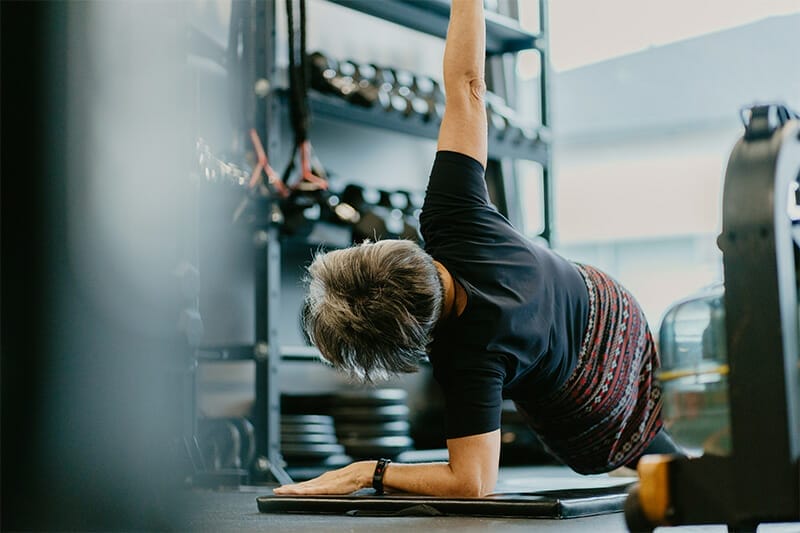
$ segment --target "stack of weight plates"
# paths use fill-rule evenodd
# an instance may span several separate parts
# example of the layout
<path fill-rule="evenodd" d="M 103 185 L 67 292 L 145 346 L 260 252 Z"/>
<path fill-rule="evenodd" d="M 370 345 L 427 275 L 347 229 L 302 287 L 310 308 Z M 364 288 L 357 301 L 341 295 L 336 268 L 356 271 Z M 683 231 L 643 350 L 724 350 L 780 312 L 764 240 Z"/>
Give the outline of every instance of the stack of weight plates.
<path fill-rule="evenodd" d="M 383 457 L 392 458 L 413 447 L 413 442 L 409 435 L 409 409 L 406 403 L 407 397 L 406 391 L 401 389 L 371 389 L 344 391 L 337 393 L 333 397 L 331 413 L 336 421 L 336 431 L 340 443 L 345 447 L 347 454 L 355 458 L 372 458 Z"/>
<path fill-rule="evenodd" d="M 330 394 L 281 394 L 281 453 L 289 465 L 301 465 L 306 467 L 319 466 L 334 466 L 347 463 L 351 458 L 345 456 L 344 447 L 337 441 L 333 417 L 329 415 L 332 398 Z"/>
<path fill-rule="evenodd" d="M 281 420 L 281 451 L 285 460 L 291 464 L 322 464 L 331 457 L 344 454 L 345 449 L 337 440 L 332 416 L 309 414 L 296 414 L 294 415 L 282 415 Z"/>

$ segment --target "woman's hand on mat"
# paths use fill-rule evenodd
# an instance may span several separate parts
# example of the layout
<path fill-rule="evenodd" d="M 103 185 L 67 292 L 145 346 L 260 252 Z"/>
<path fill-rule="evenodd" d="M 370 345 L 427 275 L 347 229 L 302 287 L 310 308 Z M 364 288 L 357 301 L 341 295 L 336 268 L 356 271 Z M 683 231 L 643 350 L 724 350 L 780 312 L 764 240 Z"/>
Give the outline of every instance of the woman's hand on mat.
<path fill-rule="evenodd" d="M 316 478 L 300 483 L 286 485 L 273 489 L 273 493 L 277 495 L 318 495 L 322 494 L 337 495 L 349 494 L 363 488 L 371 487 L 376 461 L 360 461 L 336 470 L 330 471 Z"/>

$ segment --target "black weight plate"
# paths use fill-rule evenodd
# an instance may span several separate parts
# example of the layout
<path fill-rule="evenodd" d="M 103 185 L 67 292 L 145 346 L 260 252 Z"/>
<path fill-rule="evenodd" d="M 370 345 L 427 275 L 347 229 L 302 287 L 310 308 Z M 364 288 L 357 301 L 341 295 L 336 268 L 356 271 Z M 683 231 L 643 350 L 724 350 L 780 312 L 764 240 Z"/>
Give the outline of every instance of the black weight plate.
<path fill-rule="evenodd" d="M 282 434 L 312 434 L 335 435 L 334 425 L 330 424 L 281 424 L 280 429 Z"/>
<path fill-rule="evenodd" d="M 405 405 L 408 395 L 406 391 L 402 389 L 373 389 L 371 390 L 355 390 L 338 392 L 335 396 L 333 400 L 337 407 L 363 407 L 393 405 Z"/>
<path fill-rule="evenodd" d="M 344 454 L 334 454 L 329 456 L 313 458 L 294 458 L 290 461 L 292 466 L 314 465 L 321 466 L 327 466 L 328 470 L 341 467 L 346 466 L 353 462 L 353 458 L 351 456 Z M 324 472 L 320 472 L 318 475 Z"/>
<path fill-rule="evenodd" d="M 336 424 L 336 434 L 341 438 L 366 438 L 396 436 L 408 436 L 410 429 L 410 424 L 406 421 L 397 421 L 393 422 L 380 423 L 344 424 Z"/>
<path fill-rule="evenodd" d="M 382 438 L 362 439 L 344 439 L 340 442 L 351 456 L 358 457 L 394 456 L 413 447 L 413 440 L 409 437 L 380 437 Z"/>
<path fill-rule="evenodd" d="M 382 437 L 374 438 L 352 439 L 342 439 L 340 443 L 346 447 L 355 446 L 372 446 L 377 448 L 400 447 L 408 448 L 413 446 L 413 440 L 407 436 L 400 436 L 398 437 Z"/>
<path fill-rule="evenodd" d="M 337 439 L 336 435 L 332 434 L 295 433 L 283 433 L 281 436 L 281 441 L 284 445 L 293 444 L 304 444 L 308 443 L 327 444 L 337 444 Z"/>
<path fill-rule="evenodd" d="M 333 417 L 326 415 L 295 414 L 294 414 L 289 415 L 281 415 L 281 424 L 290 425 L 306 425 L 310 424 L 327 425 L 333 425 L 334 421 Z"/>
<path fill-rule="evenodd" d="M 345 453 L 345 449 L 343 445 L 339 444 L 288 444 L 281 447 L 281 452 L 285 458 L 324 458 L 333 455 L 341 454 Z"/>
<path fill-rule="evenodd" d="M 281 412 L 288 414 L 295 414 L 299 415 L 306 414 L 328 414 L 332 400 L 332 395 L 327 394 L 309 395 L 281 394 Z"/>
<path fill-rule="evenodd" d="M 319 476 L 333 469 L 340 468 L 348 465 L 353 462 L 353 457 L 346 455 L 334 455 L 323 459 L 303 460 L 293 460 L 287 464 L 286 471 L 295 482 L 305 481 Z"/>
<path fill-rule="evenodd" d="M 405 405 L 387 405 L 389 406 L 369 407 L 338 407 L 332 410 L 334 418 L 340 423 L 348 424 L 358 422 L 383 422 L 407 420 L 409 413 L 409 408 Z"/>

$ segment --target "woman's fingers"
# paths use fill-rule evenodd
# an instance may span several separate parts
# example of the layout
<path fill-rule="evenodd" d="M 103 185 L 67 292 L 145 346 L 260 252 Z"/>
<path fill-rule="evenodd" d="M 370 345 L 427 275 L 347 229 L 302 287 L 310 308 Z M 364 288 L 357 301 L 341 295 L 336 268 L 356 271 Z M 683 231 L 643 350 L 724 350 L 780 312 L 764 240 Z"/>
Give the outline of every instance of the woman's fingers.
<path fill-rule="evenodd" d="M 354 485 L 352 481 L 345 476 L 333 476 L 328 473 L 317 478 L 307 481 L 290 485 L 286 485 L 273 489 L 273 493 L 279 495 L 300 495 L 305 494 L 309 495 L 316 494 L 347 494 L 358 489 Z"/>

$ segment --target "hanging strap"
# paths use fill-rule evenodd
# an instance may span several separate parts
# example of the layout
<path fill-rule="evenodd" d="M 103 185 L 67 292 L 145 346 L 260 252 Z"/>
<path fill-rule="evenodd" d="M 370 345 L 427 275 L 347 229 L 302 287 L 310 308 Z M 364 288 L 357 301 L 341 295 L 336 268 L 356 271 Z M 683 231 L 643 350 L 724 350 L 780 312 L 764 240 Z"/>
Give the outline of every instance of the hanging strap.
<path fill-rule="evenodd" d="M 295 133 L 295 145 L 293 155 L 283 177 L 285 182 L 294 167 L 294 156 L 299 153 L 301 182 L 294 187 L 300 186 L 304 182 L 311 183 L 316 189 L 327 189 L 327 180 L 315 174 L 312 170 L 312 150 L 308 135 L 310 124 L 310 113 L 308 105 L 308 69 L 306 46 L 306 0 L 286 0 L 286 8 L 288 20 L 289 50 L 290 112 Z M 296 9 L 299 16 L 299 25 L 295 25 L 295 13 Z"/>
<path fill-rule="evenodd" d="M 307 95 L 308 85 L 306 49 L 306 0 L 286 0 L 286 7 L 288 20 L 289 54 L 290 107 L 296 142 L 298 146 L 308 139 L 308 132 L 310 124 L 310 116 Z M 299 14 L 299 28 L 295 23 L 295 9 Z"/>
<path fill-rule="evenodd" d="M 250 129 L 250 137 L 257 155 L 257 164 L 253 170 L 249 184 L 250 189 L 255 189 L 261 181 L 261 173 L 263 172 L 267 179 L 267 183 L 275 188 L 282 197 L 287 197 L 289 192 L 285 185 L 269 163 L 265 150 L 256 130 L 253 128 Z"/>

